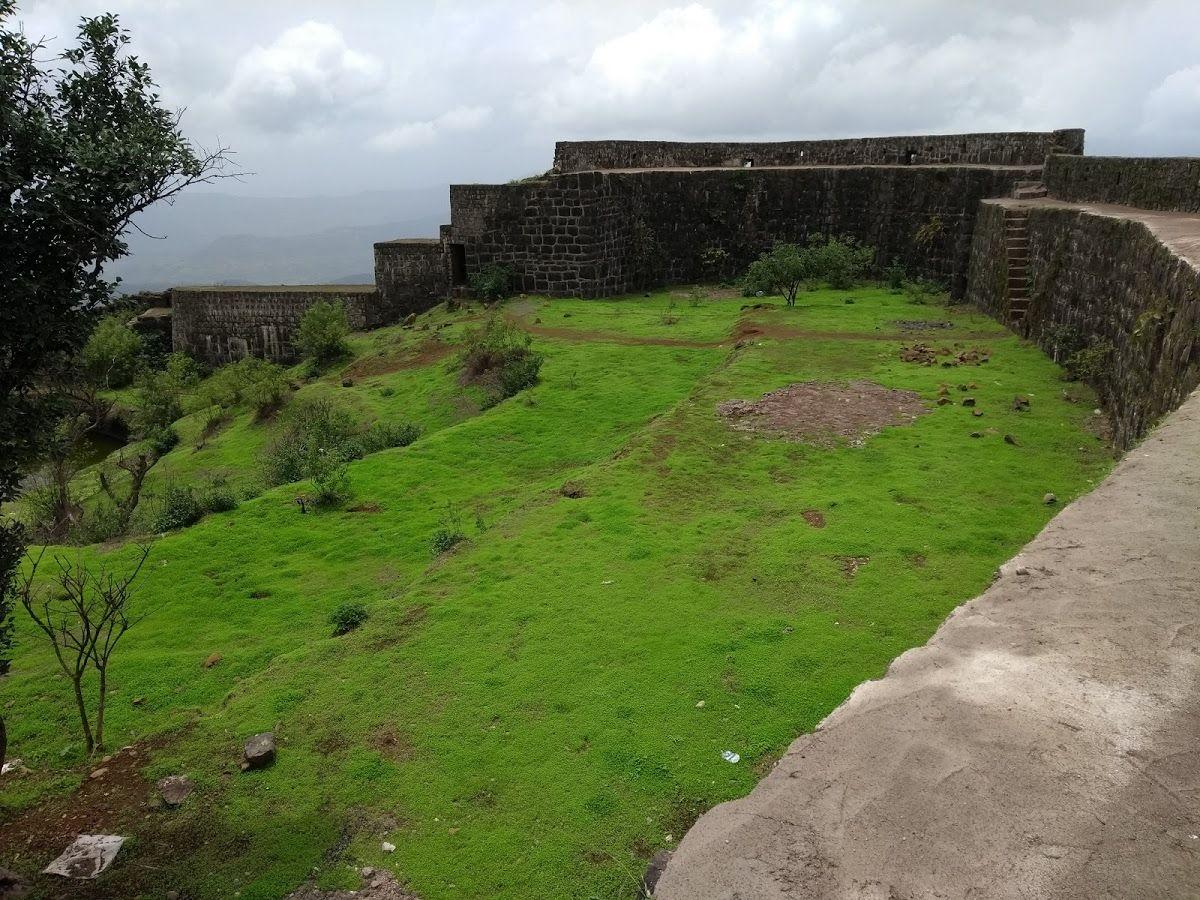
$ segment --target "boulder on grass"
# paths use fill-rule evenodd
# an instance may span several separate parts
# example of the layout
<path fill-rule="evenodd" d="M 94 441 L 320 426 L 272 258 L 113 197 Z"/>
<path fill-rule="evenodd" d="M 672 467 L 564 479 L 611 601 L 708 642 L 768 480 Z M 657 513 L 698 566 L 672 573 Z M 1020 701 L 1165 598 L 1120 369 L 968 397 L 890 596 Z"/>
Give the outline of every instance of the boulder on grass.
<path fill-rule="evenodd" d="M 256 735 L 247 740 L 244 747 L 243 770 L 258 769 L 265 768 L 274 762 L 276 755 L 276 743 L 274 733 L 267 732 Z"/>
<path fill-rule="evenodd" d="M 185 775 L 168 776 L 161 780 L 158 785 L 162 799 L 165 805 L 172 808 L 180 806 L 194 790 L 194 785 L 191 779 Z"/>

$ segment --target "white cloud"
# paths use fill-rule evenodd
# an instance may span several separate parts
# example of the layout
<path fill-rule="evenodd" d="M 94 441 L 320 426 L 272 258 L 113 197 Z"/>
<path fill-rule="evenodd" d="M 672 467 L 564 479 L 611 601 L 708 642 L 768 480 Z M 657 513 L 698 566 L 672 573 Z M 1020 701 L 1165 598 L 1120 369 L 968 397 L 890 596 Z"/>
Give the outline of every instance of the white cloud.
<path fill-rule="evenodd" d="M 458 106 L 431 120 L 409 122 L 375 135 L 370 139 L 369 144 L 374 149 L 385 151 L 407 150 L 431 145 L 446 133 L 463 133 L 478 130 L 491 118 L 492 110 L 488 106 Z"/>
<path fill-rule="evenodd" d="M 294 132 L 329 123 L 347 115 L 361 102 L 379 90 L 385 81 L 383 67 L 374 57 L 350 48 L 339 30 L 330 24 L 308 21 L 285 31 L 267 46 L 256 46 L 238 61 L 219 100 L 240 119 L 263 131 Z"/>
<path fill-rule="evenodd" d="M 1200 145 L 1200 65 L 1194 65 L 1176 71 L 1167 76 L 1147 97 L 1144 106 L 1144 116 L 1140 131 L 1150 138 L 1168 134 L 1176 141 L 1190 145 L 1194 155 Z"/>

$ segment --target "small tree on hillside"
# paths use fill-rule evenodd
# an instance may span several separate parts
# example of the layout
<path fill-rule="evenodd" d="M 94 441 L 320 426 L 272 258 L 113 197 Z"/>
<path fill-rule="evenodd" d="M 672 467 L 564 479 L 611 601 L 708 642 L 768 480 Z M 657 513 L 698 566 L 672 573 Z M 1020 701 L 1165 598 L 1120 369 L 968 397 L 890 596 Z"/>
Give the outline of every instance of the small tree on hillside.
<path fill-rule="evenodd" d="M 752 290 L 761 290 L 767 293 L 783 295 L 788 307 L 794 307 L 797 293 L 813 275 L 811 255 L 796 244 L 778 243 L 770 251 L 762 254 L 749 268 L 746 278 L 747 287 Z"/>
<path fill-rule="evenodd" d="M 122 388 L 131 383 L 136 373 L 144 347 L 141 337 L 127 325 L 122 315 L 114 315 L 103 318 L 88 339 L 82 351 L 82 360 L 86 373 L 103 388 Z"/>
<path fill-rule="evenodd" d="M 340 301 L 318 301 L 308 308 L 301 317 L 297 337 L 297 346 L 302 354 L 320 363 L 326 363 L 345 355 L 349 349 L 347 341 L 349 327 L 344 304 Z"/>
<path fill-rule="evenodd" d="M 131 587 L 150 553 L 150 546 L 142 545 L 132 569 L 123 576 L 117 576 L 102 566 L 92 571 L 77 559 L 74 564 L 58 556 L 54 557 L 58 570 L 52 586 L 38 587 L 35 580 L 45 549 L 32 559 L 27 573 L 19 578 L 17 592 L 23 606 L 48 640 L 61 668 L 71 681 L 87 754 L 103 749 L 108 670 L 111 656 L 122 637 L 140 618 L 130 616 Z M 84 696 L 83 683 L 89 667 L 98 673 L 98 689 L 94 725 Z"/>

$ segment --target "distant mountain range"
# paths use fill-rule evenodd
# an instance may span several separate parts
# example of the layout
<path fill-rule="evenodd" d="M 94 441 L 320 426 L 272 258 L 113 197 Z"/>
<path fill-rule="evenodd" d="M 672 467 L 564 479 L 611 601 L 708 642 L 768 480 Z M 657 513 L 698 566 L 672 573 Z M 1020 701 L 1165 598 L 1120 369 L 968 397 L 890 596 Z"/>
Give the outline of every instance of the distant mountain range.
<path fill-rule="evenodd" d="M 160 205 L 147 210 L 136 222 L 150 237 L 135 231 L 128 236 L 131 255 L 109 268 L 108 275 L 122 278 L 118 291 L 158 290 L 181 284 L 370 283 L 373 279 L 373 242 L 400 237 L 436 237 L 440 224 L 449 221 L 448 187 L 442 186 L 428 189 L 374 192 L 332 197 L 263 198 L 216 193 L 184 194 L 173 206 Z"/>

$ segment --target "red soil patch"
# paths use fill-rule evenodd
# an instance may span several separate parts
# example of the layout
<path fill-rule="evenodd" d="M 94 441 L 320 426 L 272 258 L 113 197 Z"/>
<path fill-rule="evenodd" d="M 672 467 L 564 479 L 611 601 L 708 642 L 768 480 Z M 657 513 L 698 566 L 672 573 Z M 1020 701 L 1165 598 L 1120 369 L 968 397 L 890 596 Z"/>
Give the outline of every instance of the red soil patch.
<path fill-rule="evenodd" d="M 825 446 L 834 446 L 845 440 L 856 447 L 885 427 L 909 424 L 928 411 L 915 392 L 888 389 L 872 382 L 856 381 L 846 384 L 810 382 L 793 384 L 765 395 L 757 401 L 731 400 L 720 405 L 717 411 L 735 429 Z"/>
<path fill-rule="evenodd" d="M 357 361 L 342 373 L 343 377 L 360 378 L 381 375 L 409 369 L 421 368 L 432 364 L 450 355 L 455 350 L 454 345 L 445 343 L 436 335 L 432 335 L 414 350 L 410 348 L 395 354 L 368 357 Z"/>
<path fill-rule="evenodd" d="M 825 516 L 819 511 L 815 509 L 807 509 L 802 512 L 802 516 L 808 524 L 815 528 L 824 528 L 826 524 Z"/>

